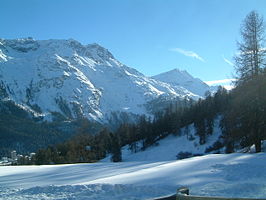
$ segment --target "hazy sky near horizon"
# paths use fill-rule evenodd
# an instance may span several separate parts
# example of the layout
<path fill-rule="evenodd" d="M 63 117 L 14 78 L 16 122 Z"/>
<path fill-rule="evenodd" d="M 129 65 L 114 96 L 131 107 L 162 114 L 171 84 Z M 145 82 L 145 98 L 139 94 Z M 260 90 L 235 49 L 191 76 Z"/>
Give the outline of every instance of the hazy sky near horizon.
<path fill-rule="evenodd" d="M 206 81 L 212 81 L 232 78 L 234 71 L 232 58 L 237 50 L 236 41 L 241 39 L 239 31 L 242 21 L 250 11 L 255 10 L 266 18 L 266 0 L 44 0 L 0 0 L 1 38 L 11 39 L 15 38 L 32 37 L 36 39 L 66 39 L 73 38 L 84 44 L 97 43 L 108 49 L 121 62 L 136 69 L 146 75 L 151 76 L 177 68 L 187 71 L 194 76 Z"/>

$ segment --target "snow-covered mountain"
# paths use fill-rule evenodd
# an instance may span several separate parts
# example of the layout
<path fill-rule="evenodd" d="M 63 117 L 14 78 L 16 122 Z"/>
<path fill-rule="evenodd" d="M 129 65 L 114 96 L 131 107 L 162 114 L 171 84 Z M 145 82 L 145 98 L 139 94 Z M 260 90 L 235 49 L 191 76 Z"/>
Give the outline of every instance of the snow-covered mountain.
<path fill-rule="evenodd" d="M 121 63 L 106 49 L 97 44 L 83 45 L 77 41 L 71 39 L 67 40 L 35 40 L 31 38 L 17 39 L 12 40 L 0 39 L 0 97 L 10 99 L 16 102 L 16 103 L 38 115 L 42 115 L 46 119 L 51 119 L 51 113 L 59 113 L 68 118 L 77 118 L 82 116 L 99 121 L 103 121 L 110 117 L 111 113 L 129 113 L 133 115 L 149 114 L 148 106 L 152 102 L 159 100 L 180 99 L 188 97 L 196 99 L 202 94 L 202 91 L 197 91 L 197 88 L 201 89 L 203 85 L 197 86 L 201 81 L 192 77 L 187 73 L 179 76 L 180 84 L 169 84 L 169 81 L 163 80 L 162 75 L 151 78 L 145 76 L 136 70 Z M 188 86 L 191 80 L 194 80 L 191 86 Z M 172 75 L 169 71 L 167 74 Z"/>
<path fill-rule="evenodd" d="M 216 87 L 212 87 L 208 85 L 201 80 L 192 76 L 186 71 L 185 70 L 173 69 L 173 70 L 166 72 L 160 74 L 152 77 L 153 78 L 156 80 L 158 80 L 169 84 L 173 87 L 178 87 L 182 86 L 183 87 L 189 91 L 199 96 L 204 97 L 205 93 L 208 91 L 213 92 L 217 90 L 217 88 Z"/>

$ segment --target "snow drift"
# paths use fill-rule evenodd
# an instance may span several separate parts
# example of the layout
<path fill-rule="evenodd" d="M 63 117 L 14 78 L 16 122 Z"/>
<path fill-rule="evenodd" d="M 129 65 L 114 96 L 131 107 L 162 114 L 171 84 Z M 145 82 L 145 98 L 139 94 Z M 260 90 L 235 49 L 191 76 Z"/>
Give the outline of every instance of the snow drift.
<path fill-rule="evenodd" d="M 201 156 L 177 161 L 151 162 L 143 162 L 101 163 L 65 165 L 47 166 L 11 166 L 1 167 L 0 174 L 0 199 L 102 199 L 133 199 L 147 199 L 171 194 L 175 193 L 177 188 L 181 186 L 188 186 L 192 195 L 199 195 L 237 197 L 258 198 L 266 197 L 266 153 L 252 154 L 245 154 L 237 153 L 226 155 L 222 154 Z"/>

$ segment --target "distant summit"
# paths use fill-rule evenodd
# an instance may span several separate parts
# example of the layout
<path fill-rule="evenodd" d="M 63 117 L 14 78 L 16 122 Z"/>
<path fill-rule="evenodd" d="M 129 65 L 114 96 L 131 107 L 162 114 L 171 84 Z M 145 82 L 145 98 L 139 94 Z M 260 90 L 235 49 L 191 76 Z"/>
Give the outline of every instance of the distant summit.
<path fill-rule="evenodd" d="M 205 83 L 201 80 L 192 76 L 185 70 L 180 70 L 176 68 L 167 72 L 162 73 L 158 75 L 153 76 L 154 79 L 157 80 L 170 84 L 172 87 L 176 87 L 181 86 L 188 90 L 189 91 L 199 96 L 204 97 L 205 93 L 208 91 L 212 92 L 215 91 L 215 88 L 211 87 Z"/>

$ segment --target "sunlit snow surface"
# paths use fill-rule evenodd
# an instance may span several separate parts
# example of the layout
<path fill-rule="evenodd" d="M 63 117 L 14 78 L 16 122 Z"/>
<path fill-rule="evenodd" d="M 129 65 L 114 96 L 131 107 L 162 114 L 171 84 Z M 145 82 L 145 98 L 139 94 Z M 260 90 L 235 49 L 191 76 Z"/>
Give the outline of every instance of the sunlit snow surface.
<path fill-rule="evenodd" d="M 254 197 L 261 198 L 266 196 L 266 153 L 254 154 L 243 154 L 237 153 L 233 154 L 208 155 L 176 161 L 152 162 L 131 162 L 113 163 L 103 162 L 91 164 L 60 165 L 54 166 L 6 166 L 0 168 L 0 199 L 149 199 L 155 197 L 162 196 L 174 193 L 179 186 L 189 186 L 191 194 L 200 195 L 209 195 L 237 197 Z"/>

